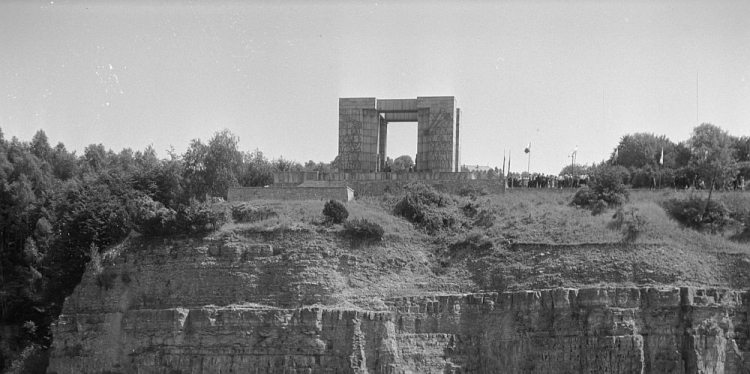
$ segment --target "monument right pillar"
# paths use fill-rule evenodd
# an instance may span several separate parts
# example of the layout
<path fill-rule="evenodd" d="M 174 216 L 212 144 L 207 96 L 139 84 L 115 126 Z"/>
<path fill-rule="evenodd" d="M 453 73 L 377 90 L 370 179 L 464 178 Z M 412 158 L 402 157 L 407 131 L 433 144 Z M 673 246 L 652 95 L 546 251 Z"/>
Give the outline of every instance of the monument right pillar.
<path fill-rule="evenodd" d="M 447 172 L 457 171 L 457 132 L 455 119 L 456 115 L 456 103 L 454 97 L 417 97 L 418 121 L 417 170 L 418 171 Z"/>

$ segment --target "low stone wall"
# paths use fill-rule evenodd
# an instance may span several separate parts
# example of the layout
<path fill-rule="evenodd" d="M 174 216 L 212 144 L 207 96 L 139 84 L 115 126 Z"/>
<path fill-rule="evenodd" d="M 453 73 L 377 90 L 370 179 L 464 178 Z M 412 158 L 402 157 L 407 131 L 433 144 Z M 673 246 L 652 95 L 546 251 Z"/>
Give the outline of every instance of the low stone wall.
<path fill-rule="evenodd" d="M 228 198 L 229 202 L 236 202 L 258 200 L 335 200 L 345 202 L 350 201 L 354 199 L 354 192 L 351 188 L 344 186 L 331 186 L 329 187 L 303 187 L 281 188 L 245 187 L 234 187 L 229 189 Z"/>
<path fill-rule="evenodd" d="M 459 192 L 462 188 L 472 186 L 484 188 L 487 192 L 496 194 L 505 192 L 507 186 L 505 179 L 486 179 L 487 174 L 472 172 L 424 172 L 402 173 L 328 173 L 306 172 L 283 172 L 274 174 L 274 182 L 273 189 L 286 188 L 339 188 L 347 186 L 354 190 L 354 196 L 380 196 L 386 193 L 397 193 L 406 184 L 418 181 L 428 184 L 444 192 L 455 193 Z"/>
<path fill-rule="evenodd" d="M 308 181 L 303 183 L 301 187 L 318 187 L 347 186 L 353 189 L 355 197 L 362 196 L 381 196 L 387 193 L 398 193 L 405 185 L 415 181 L 409 180 L 375 180 L 371 181 L 357 180 L 347 180 L 343 181 Z M 421 182 L 432 186 L 441 191 L 456 194 L 463 188 L 469 187 L 482 188 L 491 194 L 499 194 L 505 192 L 506 188 L 504 180 L 494 179 L 482 179 L 480 180 L 422 180 Z"/>
<path fill-rule="evenodd" d="M 472 172 L 414 172 L 392 173 L 380 172 L 362 173 L 350 172 L 352 173 L 340 172 L 325 173 L 313 172 L 275 172 L 273 175 L 275 185 L 289 185 L 300 184 L 307 181 L 379 181 L 383 180 L 416 181 L 433 180 L 437 181 L 464 180 L 487 180 L 488 173 Z"/>

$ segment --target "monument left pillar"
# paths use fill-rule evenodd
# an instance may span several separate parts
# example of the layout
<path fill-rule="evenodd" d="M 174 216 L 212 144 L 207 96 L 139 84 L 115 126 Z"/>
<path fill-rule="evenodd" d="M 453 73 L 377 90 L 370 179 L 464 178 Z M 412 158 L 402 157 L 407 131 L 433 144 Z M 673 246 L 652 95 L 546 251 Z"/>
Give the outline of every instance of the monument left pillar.
<path fill-rule="evenodd" d="M 376 172 L 378 163 L 378 139 L 380 128 L 380 120 L 376 105 L 376 98 L 339 98 L 339 170 L 343 172 Z"/>

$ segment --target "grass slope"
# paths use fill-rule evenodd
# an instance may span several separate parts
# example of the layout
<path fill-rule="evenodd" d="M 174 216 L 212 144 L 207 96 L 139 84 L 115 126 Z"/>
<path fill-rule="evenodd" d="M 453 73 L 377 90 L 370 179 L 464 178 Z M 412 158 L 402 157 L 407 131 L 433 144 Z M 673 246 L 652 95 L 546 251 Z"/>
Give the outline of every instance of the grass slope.
<path fill-rule="evenodd" d="M 479 196 L 471 203 L 491 211 L 496 219 L 491 227 L 473 227 L 466 223 L 442 230 L 429 232 L 391 213 L 400 196 L 362 198 L 346 204 L 350 219 L 363 218 L 381 225 L 387 234 L 382 242 L 354 242 L 343 237 L 341 225 L 327 226 L 323 224 L 323 201 L 255 201 L 252 205 L 276 211 L 276 217 L 252 223 L 229 223 L 215 235 L 252 236 L 273 233 L 268 239 L 276 247 L 313 256 L 321 254 L 335 265 L 344 285 L 331 303 L 380 310 L 383 297 L 408 296 L 488 290 L 495 291 L 560 287 L 655 285 L 685 285 L 734 288 L 748 288 L 750 284 L 750 245 L 730 240 L 739 226 L 719 235 L 706 234 L 683 228 L 669 218 L 659 204 L 663 200 L 686 193 L 671 191 L 634 191 L 624 209 L 635 213 L 643 223 L 639 237 L 633 242 L 623 241 L 623 230 L 611 228 L 613 209 L 595 217 L 587 210 L 570 206 L 573 194 L 571 190 L 536 190 L 514 189 L 504 194 Z M 738 209 L 750 208 L 750 194 L 728 192 L 716 194 L 717 198 Z M 471 201 L 468 197 L 451 196 L 454 214 L 460 215 L 462 206 Z"/>

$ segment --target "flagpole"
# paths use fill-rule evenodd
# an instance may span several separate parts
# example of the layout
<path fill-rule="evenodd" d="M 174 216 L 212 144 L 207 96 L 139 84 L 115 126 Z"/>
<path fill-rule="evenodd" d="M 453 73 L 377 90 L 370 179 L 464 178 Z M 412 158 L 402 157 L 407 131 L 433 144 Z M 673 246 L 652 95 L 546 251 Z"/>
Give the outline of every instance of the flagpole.
<path fill-rule="evenodd" d="M 505 174 L 506 168 L 506 151 L 504 148 L 503 168 L 502 166 L 503 179 L 506 179 L 506 172 Z"/>
<path fill-rule="evenodd" d="M 508 150 L 508 177 L 510 180 L 510 174 L 511 170 L 510 165 L 511 167 L 511 150 Z M 511 179 L 510 187 L 512 188 L 512 181 Z"/>
<path fill-rule="evenodd" d="M 530 157 L 531 153 L 530 148 L 530 144 L 529 142 L 529 146 L 528 159 L 527 172 L 529 180 L 529 185 L 531 180 L 530 167 Z"/>

